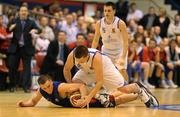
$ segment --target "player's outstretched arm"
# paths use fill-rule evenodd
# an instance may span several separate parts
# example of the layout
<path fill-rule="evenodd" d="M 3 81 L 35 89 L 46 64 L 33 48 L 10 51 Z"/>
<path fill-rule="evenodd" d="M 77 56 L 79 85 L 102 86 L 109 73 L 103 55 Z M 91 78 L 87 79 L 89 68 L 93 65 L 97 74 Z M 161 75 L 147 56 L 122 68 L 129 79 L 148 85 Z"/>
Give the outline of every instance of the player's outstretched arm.
<path fill-rule="evenodd" d="M 42 97 L 42 96 L 39 90 L 33 95 L 33 97 L 31 99 L 27 100 L 23 100 L 18 102 L 17 105 L 20 107 L 33 107 L 39 102 Z"/>

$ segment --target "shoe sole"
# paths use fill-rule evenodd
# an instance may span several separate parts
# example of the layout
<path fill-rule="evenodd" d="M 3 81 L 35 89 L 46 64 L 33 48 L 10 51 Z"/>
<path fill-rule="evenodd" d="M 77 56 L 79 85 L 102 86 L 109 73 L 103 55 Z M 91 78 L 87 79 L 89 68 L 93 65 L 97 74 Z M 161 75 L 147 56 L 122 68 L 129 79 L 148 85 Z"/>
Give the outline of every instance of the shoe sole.
<path fill-rule="evenodd" d="M 157 102 L 157 106 L 154 107 L 159 107 L 159 102 L 155 96 L 143 85 L 139 82 L 135 82 L 139 85 L 140 88 L 144 88 L 145 93 L 149 96 L 154 100 Z"/>

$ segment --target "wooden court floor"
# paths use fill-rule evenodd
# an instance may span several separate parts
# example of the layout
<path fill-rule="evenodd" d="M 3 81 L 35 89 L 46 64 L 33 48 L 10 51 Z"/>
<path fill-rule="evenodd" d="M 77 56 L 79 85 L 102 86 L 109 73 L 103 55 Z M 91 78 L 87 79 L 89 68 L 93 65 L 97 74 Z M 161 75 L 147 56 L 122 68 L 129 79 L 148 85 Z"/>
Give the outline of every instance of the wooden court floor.
<path fill-rule="evenodd" d="M 163 108 L 168 110 L 154 109 L 149 109 L 144 106 L 144 104 L 142 104 L 140 100 L 135 101 L 125 104 L 121 105 L 120 107 L 114 108 L 93 108 L 85 109 L 65 108 L 61 108 L 49 103 L 44 99 L 41 100 L 36 107 L 31 107 L 21 108 L 16 106 L 16 102 L 19 100 L 23 99 L 27 99 L 32 96 L 33 93 L 29 94 L 26 94 L 21 91 L 18 91 L 14 93 L 10 93 L 6 91 L 4 92 L 0 92 L 0 117 L 180 117 L 180 88 L 176 89 L 155 89 L 151 91 L 156 95 L 159 100 L 162 107 Z"/>

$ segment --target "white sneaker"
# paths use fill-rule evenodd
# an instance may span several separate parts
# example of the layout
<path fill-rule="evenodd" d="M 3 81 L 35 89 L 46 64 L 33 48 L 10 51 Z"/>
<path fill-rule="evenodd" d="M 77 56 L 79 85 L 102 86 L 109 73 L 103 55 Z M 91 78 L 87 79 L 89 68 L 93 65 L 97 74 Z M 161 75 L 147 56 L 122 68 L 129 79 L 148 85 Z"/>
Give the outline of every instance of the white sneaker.
<path fill-rule="evenodd" d="M 169 88 L 169 84 L 168 86 L 167 84 L 164 79 L 163 81 L 162 79 L 160 86 L 161 88 L 165 88 L 165 89 Z"/>
<path fill-rule="evenodd" d="M 150 84 L 149 82 L 145 81 L 144 84 L 145 86 L 146 84 L 147 88 L 154 89 L 155 87 L 155 86 Z"/>
<path fill-rule="evenodd" d="M 144 98 L 143 94 L 143 92 L 145 96 L 146 94 L 146 97 L 150 98 L 147 100 L 146 98 L 147 101 L 143 103 L 145 104 L 147 108 L 154 107 L 158 107 L 159 105 L 159 103 L 157 99 L 148 89 L 144 87 L 141 83 L 137 82 L 136 84 L 140 87 L 142 92 L 139 94 L 140 97 L 143 102 L 143 96 Z"/>
<path fill-rule="evenodd" d="M 174 84 L 175 83 L 171 80 L 168 80 L 168 84 L 170 88 L 177 88 L 178 86 Z"/>

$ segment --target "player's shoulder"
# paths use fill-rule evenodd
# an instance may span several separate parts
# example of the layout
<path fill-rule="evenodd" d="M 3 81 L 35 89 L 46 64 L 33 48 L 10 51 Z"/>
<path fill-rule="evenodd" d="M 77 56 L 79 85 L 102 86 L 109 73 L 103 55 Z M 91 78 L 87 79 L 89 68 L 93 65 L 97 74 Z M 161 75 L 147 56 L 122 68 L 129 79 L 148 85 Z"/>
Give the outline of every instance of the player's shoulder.
<path fill-rule="evenodd" d="M 102 24 L 100 23 L 104 21 L 104 17 L 103 17 L 97 21 L 96 24 Z"/>

